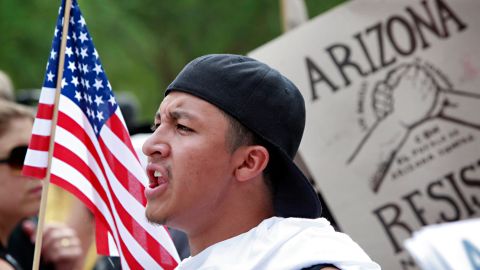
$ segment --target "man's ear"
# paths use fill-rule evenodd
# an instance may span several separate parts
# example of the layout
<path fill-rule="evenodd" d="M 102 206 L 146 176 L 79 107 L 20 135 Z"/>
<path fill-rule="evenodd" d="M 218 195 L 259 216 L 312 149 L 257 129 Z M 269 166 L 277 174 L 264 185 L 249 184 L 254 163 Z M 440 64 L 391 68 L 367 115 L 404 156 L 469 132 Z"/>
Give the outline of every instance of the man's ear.
<path fill-rule="evenodd" d="M 266 167 L 268 163 L 269 159 L 269 155 L 268 151 L 265 147 L 258 145 L 253 145 L 251 146 L 244 146 L 239 148 L 235 154 L 236 164 L 238 164 L 235 169 L 234 174 L 237 180 L 242 181 L 247 181 L 261 174 Z"/>

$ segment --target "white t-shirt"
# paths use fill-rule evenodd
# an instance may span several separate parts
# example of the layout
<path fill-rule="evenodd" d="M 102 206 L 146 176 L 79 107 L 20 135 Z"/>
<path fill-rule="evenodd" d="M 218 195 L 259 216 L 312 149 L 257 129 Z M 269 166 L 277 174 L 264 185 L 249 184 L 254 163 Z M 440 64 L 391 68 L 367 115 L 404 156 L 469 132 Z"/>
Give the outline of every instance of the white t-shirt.
<path fill-rule="evenodd" d="M 323 218 L 315 219 L 287 218 L 273 217 L 263 221 L 256 227 L 247 232 L 215 244 L 196 255 L 183 260 L 176 269 L 185 270 L 215 270 L 219 269 L 234 270 L 260 269 L 265 270 L 297 270 L 319 264 L 325 263 L 332 264 L 341 269 L 350 270 L 377 270 L 381 267 L 371 260 L 367 254 L 348 235 L 336 232 L 327 220 Z"/>

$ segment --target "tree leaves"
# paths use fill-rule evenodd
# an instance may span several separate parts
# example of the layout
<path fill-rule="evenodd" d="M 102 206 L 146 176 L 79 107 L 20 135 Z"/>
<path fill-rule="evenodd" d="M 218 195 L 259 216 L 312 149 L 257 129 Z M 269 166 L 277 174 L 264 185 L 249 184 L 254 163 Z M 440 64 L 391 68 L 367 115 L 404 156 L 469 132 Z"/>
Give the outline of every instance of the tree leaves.
<path fill-rule="evenodd" d="M 186 63 L 197 56 L 209 53 L 230 53 L 245 54 L 276 37 L 281 35 L 281 24 L 278 1 L 267 1 L 249 0 L 235 1 L 191 0 L 169 1 L 145 0 L 140 1 L 122 0 L 78 0 L 96 47 L 113 88 L 117 95 L 123 91 L 131 92 L 140 99 L 141 121 L 150 121 L 162 98 L 164 89 Z M 27 2 L 14 0 L 0 0 L 0 68 L 10 74 L 17 89 L 41 87 L 60 1 L 31 0 Z M 312 17 L 346 0 L 329 0 L 315 1 L 307 1 L 310 15 Z"/>

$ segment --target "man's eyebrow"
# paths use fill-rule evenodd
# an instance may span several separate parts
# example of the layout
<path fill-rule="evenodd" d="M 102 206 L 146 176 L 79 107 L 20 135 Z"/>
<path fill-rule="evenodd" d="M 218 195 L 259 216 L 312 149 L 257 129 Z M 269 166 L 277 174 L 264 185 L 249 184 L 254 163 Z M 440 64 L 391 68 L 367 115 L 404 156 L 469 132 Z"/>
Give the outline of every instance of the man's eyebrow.
<path fill-rule="evenodd" d="M 179 110 L 176 110 L 169 112 L 169 117 L 176 120 L 177 119 L 185 118 L 188 119 L 195 119 L 197 118 L 193 115 L 185 111 Z M 155 120 L 161 121 L 161 116 L 160 112 L 157 112 L 155 115 Z"/>
<path fill-rule="evenodd" d="M 189 113 L 185 111 L 179 110 L 172 110 L 174 111 L 170 111 L 169 116 L 174 119 L 179 119 L 183 118 L 190 119 L 195 119 L 196 117 L 190 113 Z"/>

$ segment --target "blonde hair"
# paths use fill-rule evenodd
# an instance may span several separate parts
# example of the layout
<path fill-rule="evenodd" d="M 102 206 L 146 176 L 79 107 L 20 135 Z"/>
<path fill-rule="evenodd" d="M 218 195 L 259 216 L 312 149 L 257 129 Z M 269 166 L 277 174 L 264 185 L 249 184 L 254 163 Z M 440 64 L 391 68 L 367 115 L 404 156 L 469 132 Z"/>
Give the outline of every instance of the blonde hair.
<path fill-rule="evenodd" d="M 0 99 L 4 99 L 8 100 L 13 101 L 14 99 L 13 85 L 8 75 L 4 72 L 0 70 Z"/>
<path fill-rule="evenodd" d="M 4 100 L 0 99 L 0 137 L 4 134 L 9 127 L 9 125 L 13 120 L 26 118 L 29 119 L 34 120 L 34 115 L 32 109 L 26 106 L 12 102 L 13 101 Z"/>

